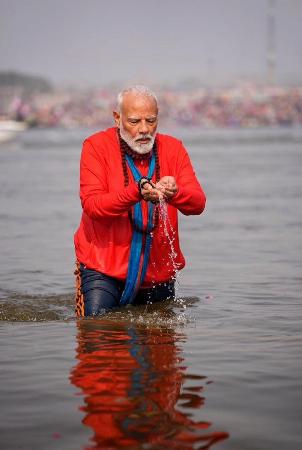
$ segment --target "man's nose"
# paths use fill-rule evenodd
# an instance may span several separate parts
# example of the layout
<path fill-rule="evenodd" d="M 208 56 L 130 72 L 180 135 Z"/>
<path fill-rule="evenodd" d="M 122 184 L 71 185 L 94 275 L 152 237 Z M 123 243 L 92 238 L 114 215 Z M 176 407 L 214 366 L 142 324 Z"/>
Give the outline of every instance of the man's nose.
<path fill-rule="evenodd" d="M 147 124 L 146 121 L 143 120 L 140 122 L 139 131 L 141 134 L 145 134 L 149 133 L 149 129 Z"/>

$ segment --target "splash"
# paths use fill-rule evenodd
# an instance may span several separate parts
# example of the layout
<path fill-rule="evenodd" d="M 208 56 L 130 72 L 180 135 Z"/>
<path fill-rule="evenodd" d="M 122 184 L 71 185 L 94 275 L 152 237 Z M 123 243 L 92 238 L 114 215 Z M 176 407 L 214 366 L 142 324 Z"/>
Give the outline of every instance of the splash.
<path fill-rule="evenodd" d="M 56 295 L 30 295 L 23 293 L 11 293 L 4 297 L 0 301 L 0 322 L 38 322 L 61 321 L 71 321 L 76 319 L 74 311 L 74 292 L 68 294 Z M 134 306 L 130 305 L 125 308 L 118 308 L 108 312 L 103 316 L 99 316 L 115 323 L 122 321 L 127 324 L 133 324 L 142 325 L 146 327 L 155 327 L 162 328 L 179 326 L 183 326 L 189 323 L 195 323 L 195 317 L 189 314 L 190 307 L 200 300 L 196 297 L 183 297 L 184 305 L 172 300 L 161 303 L 161 302 L 148 305 L 138 305 Z M 85 318 L 85 320 L 97 319 L 95 318 Z M 187 308 L 186 315 L 183 310 Z"/>

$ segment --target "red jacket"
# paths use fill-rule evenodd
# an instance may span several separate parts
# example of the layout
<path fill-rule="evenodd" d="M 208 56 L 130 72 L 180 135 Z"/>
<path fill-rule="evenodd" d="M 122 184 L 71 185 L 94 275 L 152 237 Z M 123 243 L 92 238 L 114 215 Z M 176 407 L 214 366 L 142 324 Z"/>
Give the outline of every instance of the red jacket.
<path fill-rule="evenodd" d="M 132 233 L 132 227 L 129 219 L 128 212 L 135 203 L 142 201 L 143 212 L 146 212 L 146 202 L 141 200 L 138 188 L 129 169 L 130 184 L 124 188 L 124 179 L 119 141 L 116 128 L 110 128 L 91 136 L 84 141 L 80 166 L 80 195 L 83 211 L 80 225 L 74 236 L 75 248 L 77 259 L 89 268 L 122 280 L 126 280 Z M 175 272 L 175 266 L 179 269 L 184 267 L 185 261 L 179 246 L 177 209 L 186 215 L 201 214 L 205 206 L 206 198 L 193 170 L 188 154 L 180 141 L 167 135 L 157 134 L 157 145 L 161 177 L 168 175 L 175 177 L 179 190 L 177 194 L 168 203 L 168 215 L 173 231 L 169 236 L 173 239 L 173 244 L 176 255 L 173 263 L 171 259 L 171 246 L 165 234 L 164 227 L 161 220 L 154 231 L 148 269 L 143 286 L 148 286 L 171 279 Z M 144 177 L 148 174 L 148 161 L 139 161 L 135 163 Z"/>

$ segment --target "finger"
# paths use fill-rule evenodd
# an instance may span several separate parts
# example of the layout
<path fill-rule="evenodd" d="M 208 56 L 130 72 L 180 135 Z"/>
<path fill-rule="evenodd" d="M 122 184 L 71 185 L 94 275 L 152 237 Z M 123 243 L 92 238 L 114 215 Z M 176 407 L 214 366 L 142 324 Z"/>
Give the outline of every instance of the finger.
<path fill-rule="evenodd" d="M 157 202 L 161 197 L 162 199 L 163 195 L 158 189 L 150 189 L 152 190 L 147 190 L 144 192 L 142 192 L 143 199 L 146 201 L 150 201 L 155 202 L 153 201 Z"/>
<path fill-rule="evenodd" d="M 154 189 L 150 194 L 151 198 L 151 201 L 155 201 L 156 202 L 163 198 L 163 194 L 160 190 L 156 189 Z"/>
<path fill-rule="evenodd" d="M 148 188 L 146 184 L 142 190 L 142 194 L 143 196 L 151 192 L 152 192 L 153 188 L 149 185 L 148 184 Z"/>
<path fill-rule="evenodd" d="M 177 191 L 175 190 L 167 190 L 165 191 L 165 195 L 167 198 L 171 198 L 176 195 Z"/>
<path fill-rule="evenodd" d="M 172 193 L 176 193 L 177 191 L 177 189 L 175 188 L 165 188 L 164 192 L 166 193 L 170 193 L 168 194 Z"/>

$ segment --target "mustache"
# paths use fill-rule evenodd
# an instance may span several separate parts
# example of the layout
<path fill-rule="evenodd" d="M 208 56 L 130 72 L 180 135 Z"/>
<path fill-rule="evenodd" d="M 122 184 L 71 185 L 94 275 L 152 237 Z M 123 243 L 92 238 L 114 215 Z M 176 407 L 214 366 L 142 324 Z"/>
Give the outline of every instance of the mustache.
<path fill-rule="evenodd" d="M 151 135 L 147 133 L 148 134 L 140 134 L 136 137 L 134 139 L 135 143 L 136 142 L 142 139 L 150 139 L 150 140 L 152 139 L 152 135 Z"/>

